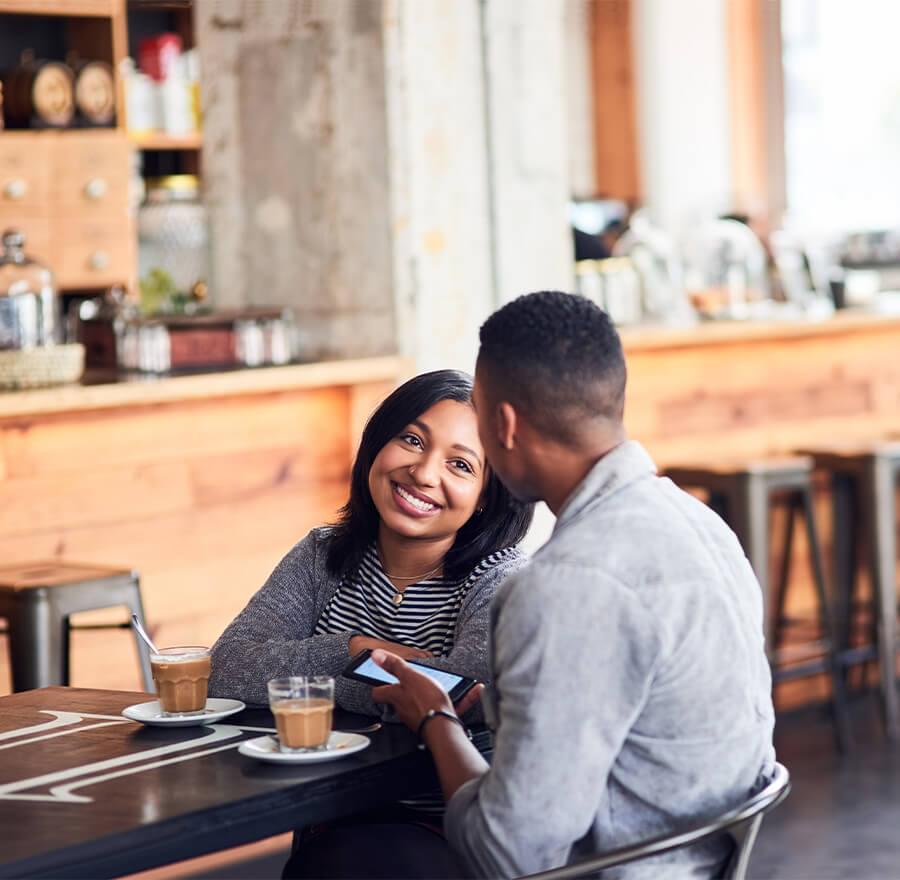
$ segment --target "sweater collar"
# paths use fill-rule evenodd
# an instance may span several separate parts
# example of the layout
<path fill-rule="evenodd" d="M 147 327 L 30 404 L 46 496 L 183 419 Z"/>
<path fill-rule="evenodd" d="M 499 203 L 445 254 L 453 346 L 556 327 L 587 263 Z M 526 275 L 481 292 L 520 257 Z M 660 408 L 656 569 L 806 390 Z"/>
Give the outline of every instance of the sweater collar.
<path fill-rule="evenodd" d="M 587 507 L 604 501 L 619 490 L 640 479 L 656 474 L 656 467 L 651 457 L 639 442 L 627 439 L 598 460 L 582 481 L 565 501 L 558 515 L 554 532 L 582 513 Z"/>

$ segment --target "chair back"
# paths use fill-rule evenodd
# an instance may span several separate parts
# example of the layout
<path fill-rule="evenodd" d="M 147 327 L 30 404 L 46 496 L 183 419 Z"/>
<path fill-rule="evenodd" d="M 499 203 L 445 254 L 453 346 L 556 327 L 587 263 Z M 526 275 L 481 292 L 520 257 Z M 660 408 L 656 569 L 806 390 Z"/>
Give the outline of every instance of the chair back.
<path fill-rule="evenodd" d="M 752 852 L 764 815 L 779 805 L 790 793 L 790 774 L 783 765 L 776 763 L 773 777 L 765 787 L 739 807 L 708 822 L 679 832 L 663 835 L 568 865 L 526 876 L 530 880 L 576 880 L 594 875 L 606 869 L 686 847 L 718 835 L 727 835 L 734 841 L 735 847 L 724 873 L 725 880 L 744 880 Z"/>

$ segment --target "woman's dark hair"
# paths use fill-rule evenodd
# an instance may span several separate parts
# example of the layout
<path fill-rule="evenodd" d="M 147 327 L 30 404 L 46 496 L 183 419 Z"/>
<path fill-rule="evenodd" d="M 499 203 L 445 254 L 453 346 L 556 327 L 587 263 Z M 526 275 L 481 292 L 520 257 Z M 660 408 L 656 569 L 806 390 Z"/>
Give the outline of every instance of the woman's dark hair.
<path fill-rule="evenodd" d="M 383 448 L 412 422 L 436 404 L 448 400 L 471 405 L 473 381 L 469 374 L 454 370 L 440 370 L 419 375 L 400 386 L 383 401 L 367 422 L 352 470 L 349 501 L 341 508 L 328 545 L 327 568 L 333 574 L 341 574 L 359 565 L 371 541 L 377 538 L 380 519 L 368 486 L 369 472 L 376 457 Z M 481 513 L 472 516 L 459 531 L 453 546 L 444 560 L 444 575 L 450 580 L 461 580 L 485 557 L 501 549 L 517 544 L 525 535 L 532 519 L 534 505 L 518 502 L 488 467 Z"/>

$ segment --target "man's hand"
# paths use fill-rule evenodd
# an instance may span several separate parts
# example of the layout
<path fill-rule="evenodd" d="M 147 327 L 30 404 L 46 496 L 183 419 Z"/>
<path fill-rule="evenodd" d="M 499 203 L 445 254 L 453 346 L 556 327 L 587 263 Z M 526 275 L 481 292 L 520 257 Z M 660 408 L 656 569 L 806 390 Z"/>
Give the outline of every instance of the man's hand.
<path fill-rule="evenodd" d="M 433 657 L 432 653 L 418 648 L 365 636 L 357 635 L 351 637 L 348 643 L 349 655 L 354 656 L 366 649 L 376 650 L 381 649 L 392 653 L 406 660 L 415 659 L 429 659 Z"/>
<path fill-rule="evenodd" d="M 452 711 L 453 707 L 447 693 L 429 677 L 410 666 L 401 658 L 382 650 L 376 650 L 372 655 L 375 662 L 398 679 L 398 684 L 384 686 L 373 689 L 372 695 L 375 702 L 392 704 L 398 717 L 413 731 L 417 731 L 419 725 L 430 709 Z M 469 740 L 461 727 L 452 721 L 441 719 L 428 724 L 423 731 L 423 738 L 433 757 L 445 799 L 449 801 L 462 785 L 485 774 L 488 770 L 488 764 Z M 482 686 L 477 686 L 460 703 L 460 711 L 470 708 L 480 696 Z"/>
<path fill-rule="evenodd" d="M 398 679 L 398 684 L 373 688 L 372 697 L 376 703 L 387 703 L 393 706 L 398 718 L 412 730 L 416 731 L 420 722 L 430 709 L 453 712 L 453 706 L 446 692 L 427 675 L 412 668 L 400 656 L 381 649 L 373 651 L 372 659 L 380 666 Z"/>

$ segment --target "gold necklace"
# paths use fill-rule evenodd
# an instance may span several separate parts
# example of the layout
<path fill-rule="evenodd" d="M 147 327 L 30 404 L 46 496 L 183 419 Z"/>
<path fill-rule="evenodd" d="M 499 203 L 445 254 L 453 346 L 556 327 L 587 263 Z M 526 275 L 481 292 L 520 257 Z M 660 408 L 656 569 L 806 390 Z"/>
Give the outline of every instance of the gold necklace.
<path fill-rule="evenodd" d="M 392 576 L 384 571 L 386 577 L 393 580 L 410 581 L 418 581 L 423 580 L 436 573 L 443 566 L 443 561 L 433 569 L 423 574 L 411 577 L 407 576 Z M 404 593 L 395 587 L 395 594 L 392 598 L 392 603 L 398 606 L 404 601 Z"/>

